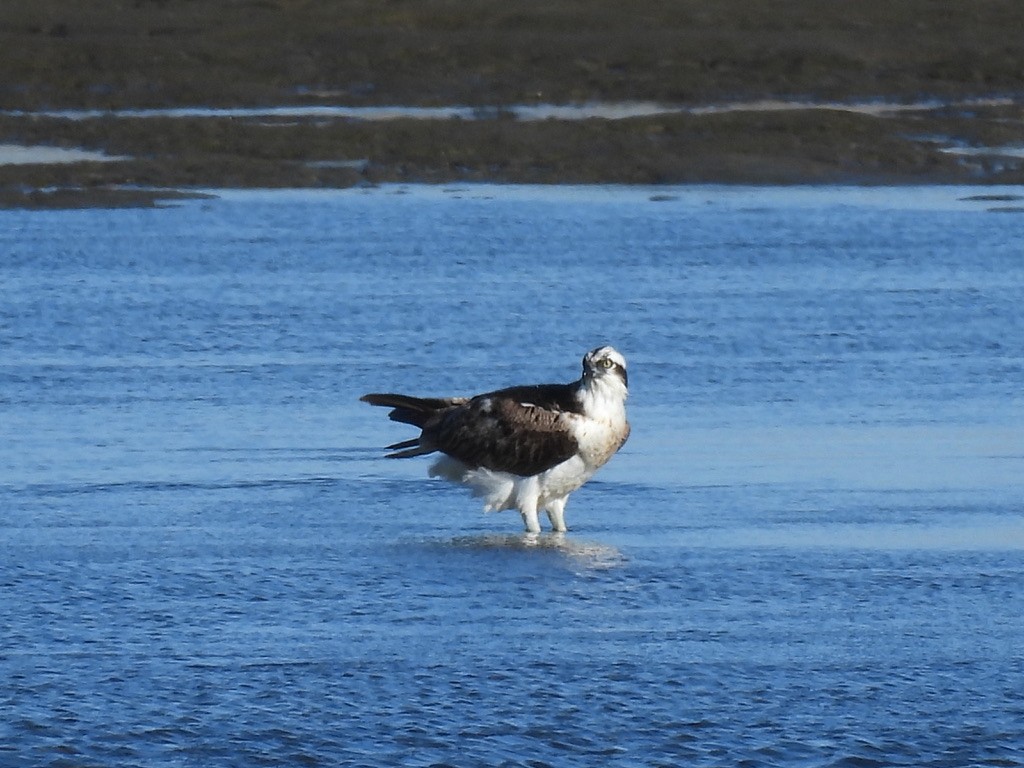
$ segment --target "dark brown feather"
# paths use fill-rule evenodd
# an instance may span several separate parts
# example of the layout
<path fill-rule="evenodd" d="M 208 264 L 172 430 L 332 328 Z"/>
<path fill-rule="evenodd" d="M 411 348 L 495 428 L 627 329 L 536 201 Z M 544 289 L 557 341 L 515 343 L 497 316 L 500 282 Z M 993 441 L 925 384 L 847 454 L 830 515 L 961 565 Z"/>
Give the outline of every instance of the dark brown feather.
<path fill-rule="evenodd" d="M 393 410 L 388 414 L 391 420 L 409 424 L 423 428 L 429 419 L 442 410 L 467 402 L 467 398 L 421 398 L 392 393 L 371 393 L 361 397 L 360 400 L 375 406 L 391 407 Z"/>
<path fill-rule="evenodd" d="M 579 383 L 511 387 L 471 398 L 420 398 L 393 393 L 370 393 L 359 399 L 372 405 L 392 408 L 388 416 L 393 420 L 414 425 L 422 430 L 421 437 L 390 445 L 391 457 L 400 458 L 440 451 L 474 468 L 480 467 L 525 476 L 536 474 L 565 461 L 577 452 L 578 446 L 563 422 L 564 414 L 581 412 L 581 405 L 576 396 Z"/>
<path fill-rule="evenodd" d="M 515 386 L 478 396 L 479 397 L 498 397 L 507 398 L 521 404 L 532 404 L 544 409 L 574 413 L 582 413 L 582 406 L 577 397 L 579 389 L 579 382 L 568 384 L 550 384 L 526 386 Z"/>
<path fill-rule="evenodd" d="M 577 452 L 578 445 L 567 429 L 561 412 L 540 407 L 524 405 L 517 400 L 498 393 L 478 396 L 465 405 L 442 412 L 435 423 L 428 424 L 421 440 L 472 467 L 479 467 L 526 476 L 537 474 L 566 460 Z"/>

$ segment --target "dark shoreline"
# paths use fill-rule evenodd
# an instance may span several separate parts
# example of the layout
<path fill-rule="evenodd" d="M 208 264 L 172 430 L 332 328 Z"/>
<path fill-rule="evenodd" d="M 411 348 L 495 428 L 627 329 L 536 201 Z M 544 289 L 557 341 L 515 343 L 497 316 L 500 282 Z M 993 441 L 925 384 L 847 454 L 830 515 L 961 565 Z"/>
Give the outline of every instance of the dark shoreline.
<path fill-rule="evenodd" d="M 803 0 L 773 10 L 751 0 L 663 3 L 641 0 L 627 8 L 604 0 L 567 0 L 559 4 L 527 0 L 513 11 L 482 0 L 394 2 L 312 0 L 299 4 L 273 0 L 136 0 L 118 14 L 103 13 L 104 0 L 84 0 L 71 9 L 59 0 L 15 0 L 0 7 L 0 61 L 10 75 L 0 89 L 0 144 L 81 148 L 129 158 L 124 161 L 45 165 L 0 165 L 0 206 L 155 204 L 162 190 L 229 187 L 341 187 L 379 183 L 868 184 L 1024 184 L 1024 157 L 950 153 L 949 149 L 1024 147 L 1024 40 L 1005 31 L 1024 28 L 1024 5 L 1005 0 L 967 9 L 954 2 L 861 3 L 835 6 Z M 907 103 L 931 99 L 936 105 L 879 116 L 827 109 L 668 114 L 620 119 L 519 121 L 501 112 L 504 104 L 658 101 L 688 107 L 768 99 Z M 365 121 L 338 117 L 95 117 L 81 121 L 40 114 L 53 109 L 124 109 L 274 105 L 394 106 L 477 106 L 489 114 L 485 119 Z M 964 106 L 964 102 L 995 97 L 1005 100 L 997 105 Z"/>

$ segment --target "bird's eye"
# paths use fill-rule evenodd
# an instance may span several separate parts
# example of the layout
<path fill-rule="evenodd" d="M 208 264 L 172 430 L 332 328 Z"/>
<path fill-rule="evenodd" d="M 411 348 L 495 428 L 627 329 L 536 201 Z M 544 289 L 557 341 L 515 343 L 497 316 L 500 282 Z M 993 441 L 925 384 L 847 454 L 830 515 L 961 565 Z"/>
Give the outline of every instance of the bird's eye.
<path fill-rule="evenodd" d="M 601 367 L 607 369 L 613 367 L 614 364 L 612 360 L 608 358 L 604 358 L 599 363 Z"/>

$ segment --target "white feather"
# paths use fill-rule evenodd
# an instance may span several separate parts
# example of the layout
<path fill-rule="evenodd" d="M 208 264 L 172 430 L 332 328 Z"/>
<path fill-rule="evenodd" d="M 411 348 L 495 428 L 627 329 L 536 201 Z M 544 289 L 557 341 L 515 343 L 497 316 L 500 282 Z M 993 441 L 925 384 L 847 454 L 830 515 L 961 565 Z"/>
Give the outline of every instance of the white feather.
<path fill-rule="evenodd" d="M 544 509 L 550 503 L 559 501 L 584 484 L 597 468 L 587 468 L 580 456 L 575 456 L 537 475 L 525 477 L 485 468 L 471 468 L 459 461 L 447 456 L 443 456 L 431 464 L 429 472 L 431 477 L 439 477 L 469 487 L 474 496 L 482 499 L 487 512 L 517 509 L 533 504 L 537 510 Z"/>

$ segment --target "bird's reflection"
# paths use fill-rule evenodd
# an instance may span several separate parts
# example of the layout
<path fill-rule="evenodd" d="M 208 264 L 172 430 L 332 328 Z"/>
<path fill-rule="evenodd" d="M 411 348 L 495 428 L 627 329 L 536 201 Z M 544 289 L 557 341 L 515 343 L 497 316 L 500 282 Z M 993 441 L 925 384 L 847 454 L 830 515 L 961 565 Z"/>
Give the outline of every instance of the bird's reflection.
<path fill-rule="evenodd" d="M 563 532 L 548 532 L 536 533 L 526 532 L 517 534 L 507 533 L 492 533 L 458 536 L 451 540 L 451 545 L 461 549 L 484 550 L 496 550 L 552 553 L 565 556 L 578 565 L 591 569 L 606 569 L 620 566 L 626 562 L 626 557 L 615 547 L 598 542 L 582 540 Z"/>

